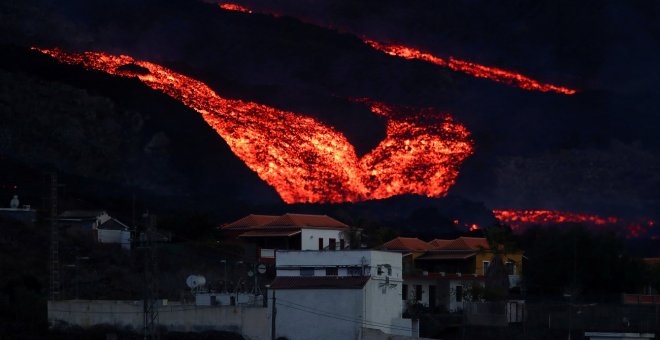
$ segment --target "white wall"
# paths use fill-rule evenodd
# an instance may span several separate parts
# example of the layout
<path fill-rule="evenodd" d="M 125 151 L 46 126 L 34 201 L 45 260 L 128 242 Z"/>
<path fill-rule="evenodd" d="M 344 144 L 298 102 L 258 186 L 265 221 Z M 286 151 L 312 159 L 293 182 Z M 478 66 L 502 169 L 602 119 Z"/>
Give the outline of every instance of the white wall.
<path fill-rule="evenodd" d="M 346 238 L 343 234 L 342 230 L 324 229 L 305 229 L 304 227 L 301 231 L 301 250 L 318 250 L 318 239 L 323 237 L 324 248 L 328 246 L 330 237 L 336 239 L 336 246 L 339 250 L 340 243 L 340 239 L 346 239 L 346 245 L 347 247 L 347 242 Z"/>
<path fill-rule="evenodd" d="M 276 321 L 276 337 L 285 337 L 291 340 L 311 340 L 358 339 L 362 318 L 362 289 L 284 289 L 275 291 L 277 304 Z M 272 299 L 272 290 L 269 294 Z"/>
<path fill-rule="evenodd" d="M 288 333 L 276 333 L 291 339 L 354 339 L 361 326 L 381 330 L 385 333 L 411 335 L 410 320 L 401 319 L 403 305 L 402 300 L 402 253 L 367 250 L 348 251 L 278 251 L 276 256 L 277 276 L 300 276 L 300 268 L 316 268 L 314 276 L 325 276 L 325 268 L 329 267 L 340 266 L 339 276 L 347 275 L 349 267 L 356 268 L 366 267 L 365 275 L 371 278 L 362 289 L 301 289 L 293 290 L 287 289 L 277 290 L 277 297 L 284 293 L 283 304 L 287 301 L 317 309 L 303 311 L 297 310 L 293 307 L 285 307 L 284 311 L 289 314 L 282 320 L 297 321 L 290 325 L 283 324 Z M 338 320 L 335 314 L 339 314 L 357 324 L 349 327 L 346 320 Z M 326 323 L 329 330 L 335 328 L 335 332 L 326 333 Z M 329 313 L 313 312 L 325 309 Z M 345 327 L 339 335 L 336 330 Z M 335 315 L 334 320 L 329 321 L 324 319 L 334 319 L 329 314 Z M 278 314 L 278 324 L 280 324 L 280 314 Z M 357 307 L 352 303 L 360 303 Z M 382 270 L 378 273 L 379 265 Z"/>
<path fill-rule="evenodd" d="M 122 230 L 115 230 L 97 229 L 97 239 L 99 243 L 120 243 L 123 247 L 121 248 L 130 249 L 130 232 Z"/>
<path fill-rule="evenodd" d="M 171 302 L 164 306 L 158 306 L 159 318 L 159 325 L 171 331 L 188 332 L 200 332 L 210 330 L 221 330 L 239 333 L 252 340 L 265 340 L 270 339 L 270 323 L 269 308 L 231 306 L 215 307 L 197 306 Z M 111 325 L 123 328 L 131 328 L 139 333 L 143 326 L 143 308 L 142 301 L 88 300 L 73 300 L 71 301 L 48 301 L 48 321 L 54 324 L 61 322 L 86 328 L 96 325 Z"/>

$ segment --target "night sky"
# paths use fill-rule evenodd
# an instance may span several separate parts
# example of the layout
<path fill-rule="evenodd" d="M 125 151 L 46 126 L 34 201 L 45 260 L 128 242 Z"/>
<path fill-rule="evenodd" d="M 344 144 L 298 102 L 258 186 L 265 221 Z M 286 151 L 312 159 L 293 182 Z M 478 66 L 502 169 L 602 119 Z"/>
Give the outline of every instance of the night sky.
<path fill-rule="evenodd" d="M 474 154 L 463 163 L 456 183 L 448 195 L 479 202 L 490 208 L 554 209 L 608 215 L 657 218 L 660 205 L 660 139 L 657 132 L 660 125 L 660 64 L 660 5 L 651 1 L 478 1 L 452 2 L 420 1 L 411 6 L 408 1 L 235 1 L 253 10 L 253 14 L 225 11 L 212 2 L 143 0 L 106 2 L 27 0 L 0 3 L 0 43 L 15 48 L 58 47 L 71 52 L 96 51 L 127 55 L 155 62 L 202 81 L 226 98 L 249 100 L 314 117 L 342 132 L 362 156 L 375 147 L 385 135 L 385 121 L 351 99 L 366 97 L 389 104 L 431 109 L 450 114 L 473 134 Z M 392 57 L 372 49 L 361 42 L 361 37 L 413 47 L 444 58 L 453 57 L 522 73 L 537 80 L 576 89 L 576 95 L 533 92 L 462 74 L 426 62 Z M 245 198 L 249 190 L 257 190 L 260 200 L 278 200 L 271 190 L 242 188 L 246 191 L 234 194 Z M 1 68 L 13 73 L 12 65 L 4 64 Z"/>

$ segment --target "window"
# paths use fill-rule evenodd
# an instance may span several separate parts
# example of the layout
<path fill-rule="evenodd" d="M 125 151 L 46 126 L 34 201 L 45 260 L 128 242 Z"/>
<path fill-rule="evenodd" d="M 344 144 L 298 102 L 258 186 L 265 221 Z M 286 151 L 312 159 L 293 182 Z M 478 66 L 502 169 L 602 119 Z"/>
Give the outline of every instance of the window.
<path fill-rule="evenodd" d="M 329 241 L 329 250 L 336 250 L 336 239 L 334 238 L 330 238 Z"/>
<path fill-rule="evenodd" d="M 407 300 L 408 292 L 408 286 L 407 284 L 403 284 L 402 287 L 402 300 Z"/>
<path fill-rule="evenodd" d="M 360 267 L 349 267 L 348 269 L 347 267 L 348 275 L 349 276 L 362 276 L 362 268 Z"/>
<path fill-rule="evenodd" d="M 319 238 L 318 241 L 318 250 L 323 250 L 324 246 L 323 238 Z"/>
<path fill-rule="evenodd" d="M 338 267 L 329 267 L 325 269 L 326 275 L 327 276 L 338 276 Z"/>
<path fill-rule="evenodd" d="M 515 275 L 515 263 L 511 261 L 509 261 L 505 264 L 507 275 Z"/>
<path fill-rule="evenodd" d="M 422 286 L 420 285 L 416 285 L 415 288 L 415 300 L 420 301 L 422 300 Z"/>
<path fill-rule="evenodd" d="M 345 241 L 344 239 L 340 239 L 340 250 L 343 250 L 345 247 Z"/>
<path fill-rule="evenodd" d="M 455 291 L 456 298 L 456 302 L 462 302 L 463 298 L 463 287 L 459 285 L 460 286 L 456 286 Z"/>
<path fill-rule="evenodd" d="M 300 268 L 300 276 L 314 276 L 315 268 Z"/>
<path fill-rule="evenodd" d="M 483 275 L 486 275 L 488 268 L 490 264 L 490 261 L 483 261 Z"/>

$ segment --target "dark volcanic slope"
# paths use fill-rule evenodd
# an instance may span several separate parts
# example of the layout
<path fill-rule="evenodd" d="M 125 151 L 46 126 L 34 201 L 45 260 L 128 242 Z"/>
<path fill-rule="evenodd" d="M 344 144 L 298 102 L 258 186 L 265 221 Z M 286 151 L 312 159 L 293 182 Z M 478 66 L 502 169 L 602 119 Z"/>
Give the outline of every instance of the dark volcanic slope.
<path fill-rule="evenodd" d="M 660 103 L 656 85 L 659 72 L 650 61 L 659 55 L 657 7 L 613 2 L 591 2 L 583 3 L 543 1 L 537 3 L 488 4 L 482 1 L 440 4 L 420 2 L 411 7 L 404 1 L 338 1 L 308 2 L 330 15 L 317 22 L 329 25 L 340 15 L 346 20 L 335 24 L 352 32 L 406 43 L 438 53 L 522 71 L 541 80 L 577 87 L 582 91 L 571 97 L 524 91 L 458 74 L 418 61 L 401 60 L 370 49 L 355 36 L 327 30 L 292 19 L 224 11 L 211 4 L 190 1 L 128 0 L 108 2 L 30 0 L 0 3 L 0 40 L 24 46 L 62 47 L 71 50 L 98 50 L 125 54 L 159 63 L 206 82 L 223 96 L 251 100 L 316 117 L 343 132 L 362 155 L 384 138 L 383 121 L 345 98 L 365 96 L 395 104 L 429 106 L 451 113 L 473 133 L 476 153 L 466 162 L 452 193 L 485 202 L 494 207 L 564 208 L 616 214 L 621 212 L 650 215 L 660 210 L 657 131 Z M 242 180 L 234 173 L 218 176 L 193 162 L 237 160 L 232 156 L 207 146 L 199 139 L 195 143 L 166 134 L 167 139 L 188 156 L 193 150 L 206 152 L 200 157 L 181 157 L 174 174 L 200 181 L 199 190 L 219 195 L 217 187 L 203 184 L 227 177 Z M 143 148 L 160 130 L 156 117 L 165 117 L 161 110 L 149 109 L 165 105 L 184 110 L 179 104 L 131 83 L 139 97 L 121 99 L 142 103 L 142 96 L 161 99 L 136 111 L 146 110 L 153 126 L 141 141 Z M 94 80 L 70 85 L 77 89 L 95 88 Z M 174 183 L 176 176 L 162 172 L 160 182 Z M 302 12 L 301 17 L 317 19 L 314 11 Z M 237 194 L 241 197 L 263 197 L 258 194 Z M 192 119 L 200 119 L 186 109 Z M 218 139 L 208 134 L 209 141 Z"/>
<path fill-rule="evenodd" d="M 167 96 L 146 88 L 138 81 L 122 78 L 110 77 L 105 74 L 60 64 L 51 58 L 22 48 L 4 47 L 1 55 L 0 74 L 2 93 L 0 116 L 2 120 L 0 154 L 3 158 L 47 169 L 58 169 L 62 174 L 107 183 L 95 196 L 129 196 L 133 192 L 162 198 L 167 206 L 191 207 L 200 204 L 204 209 L 230 202 L 237 204 L 241 201 L 247 201 L 251 204 L 262 202 L 280 202 L 278 195 L 236 158 L 224 141 L 193 111 Z"/>

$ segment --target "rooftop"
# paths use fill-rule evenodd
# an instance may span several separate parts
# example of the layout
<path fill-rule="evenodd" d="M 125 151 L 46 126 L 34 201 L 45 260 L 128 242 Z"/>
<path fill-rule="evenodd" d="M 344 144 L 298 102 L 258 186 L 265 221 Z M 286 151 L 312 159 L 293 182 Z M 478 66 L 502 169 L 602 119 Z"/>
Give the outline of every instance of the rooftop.
<path fill-rule="evenodd" d="M 326 215 L 300 214 L 294 214 L 288 213 L 280 216 L 266 215 L 256 215 L 252 214 L 226 225 L 221 229 L 246 229 L 287 228 L 318 228 L 341 229 L 348 228 L 348 225 Z"/>
<path fill-rule="evenodd" d="M 489 244 L 485 238 L 465 237 L 460 237 L 453 240 L 433 240 L 436 241 L 449 241 L 449 242 L 440 247 L 437 248 L 437 250 L 471 250 L 490 249 Z"/>
<path fill-rule="evenodd" d="M 381 247 L 381 249 L 392 250 L 418 251 L 424 251 L 429 250 L 434 248 L 434 246 L 417 238 L 398 237 L 385 243 Z"/>

